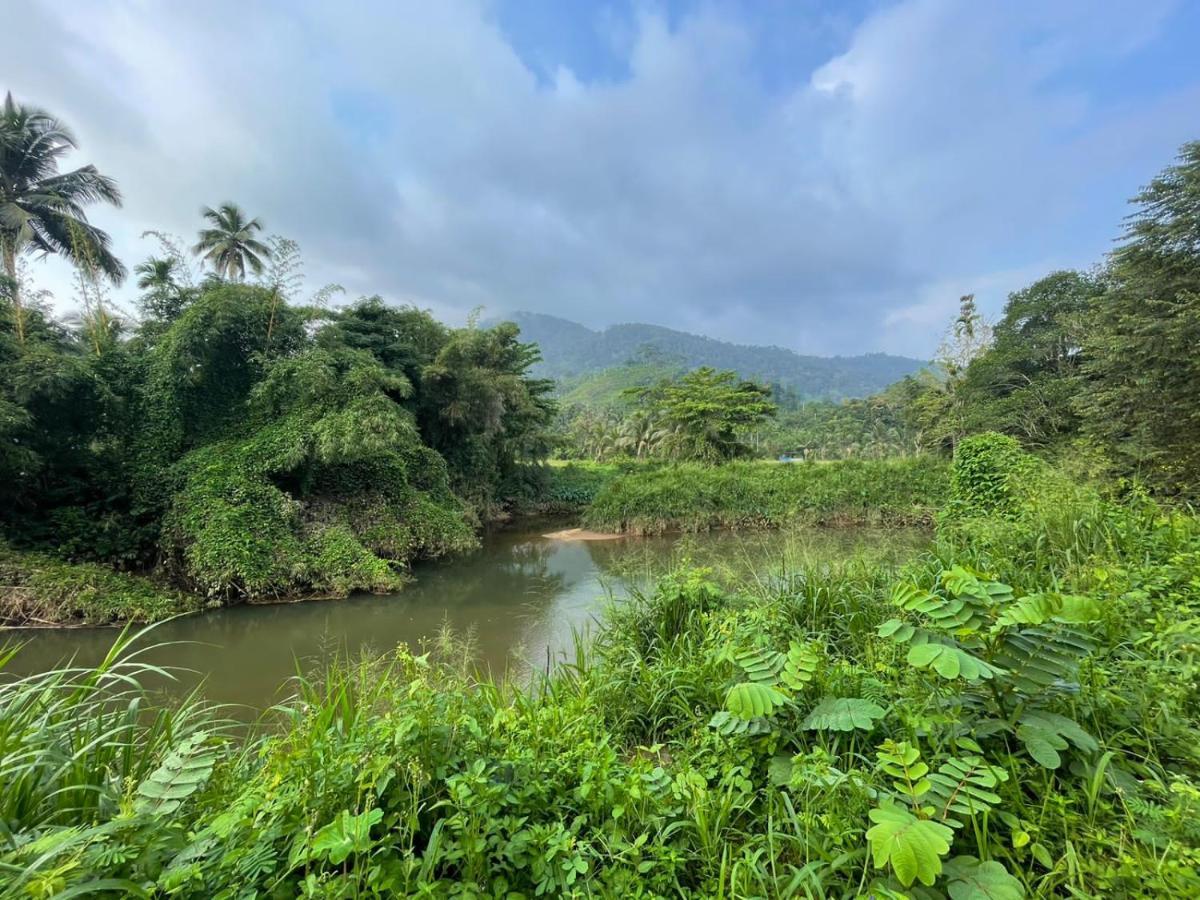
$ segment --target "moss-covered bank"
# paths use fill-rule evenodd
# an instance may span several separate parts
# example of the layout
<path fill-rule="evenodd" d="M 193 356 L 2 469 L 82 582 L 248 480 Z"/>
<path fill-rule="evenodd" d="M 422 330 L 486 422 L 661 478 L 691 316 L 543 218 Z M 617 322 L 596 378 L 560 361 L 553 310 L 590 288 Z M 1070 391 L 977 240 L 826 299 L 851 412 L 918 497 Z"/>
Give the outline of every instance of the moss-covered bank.
<path fill-rule="evenodd" d="M 40 553 L 20 552 L 0 543 L 0 625 L 15 626 L 40 625 L 105 625 L 128 621 L 149 622 L 200 609 L 204 604 L 200 598 L 174 589 L 156 580 L 113 570 L 107 566 L 91 563 L 68 563 Z"/>

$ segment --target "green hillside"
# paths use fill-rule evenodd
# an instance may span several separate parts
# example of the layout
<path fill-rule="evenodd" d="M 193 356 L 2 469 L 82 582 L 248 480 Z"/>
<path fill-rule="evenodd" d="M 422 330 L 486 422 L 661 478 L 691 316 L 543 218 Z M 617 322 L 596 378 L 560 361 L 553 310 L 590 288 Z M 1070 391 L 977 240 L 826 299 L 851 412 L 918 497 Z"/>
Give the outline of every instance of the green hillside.
<path fill-rule="evenodd" d="M 544 314 L 518 312 L 506 318 L 519 324 L 524 339 L 539 344 L 544 359 L 534 370 L 534 375 L 560 380 L 562 393 L 585 405 L 603 404 L 620 388 L 646 383 L 649 367 L 666 374 L 703 366 L 735 370 L 742 377 L 781 386 L 801 399 L 838 399 L 867 396 L 922 368 L 924 361 L 878 353 L 844 357 L 805 356 L 780 347 L 741 345 L 648 324 L 620 324 L 598 332 L 568 320 Z"/>

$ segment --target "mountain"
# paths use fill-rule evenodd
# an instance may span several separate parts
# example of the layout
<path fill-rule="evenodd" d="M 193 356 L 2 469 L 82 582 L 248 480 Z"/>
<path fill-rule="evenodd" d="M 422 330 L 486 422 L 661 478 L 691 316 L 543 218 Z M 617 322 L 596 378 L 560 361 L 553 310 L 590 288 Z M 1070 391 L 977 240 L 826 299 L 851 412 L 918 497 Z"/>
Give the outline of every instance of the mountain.
<path fill-rule="evenodd" d="M 683 371 L 704 365 L 737 371 L 743 378 L 780 385 L 800 399 L 839 399 L 868 396 L 926 366 L 926 361 L 879 353 L 851 356 L 822 357 L 802 355 L 780 347 L 741 345 L 648 324 L 619 324 L 598 332 L 568 320 L 545 314 L 518 312 L 506 318 L 520 325 L 523 339 L 539 344 L 544 359 L 534 370 L 535 375 L 557 379 L 564 394 L 578 393 L 585 384 L 603 372 L 600 381 L 628 382 L 626 375 L 606 371 L 631 365 Z"/>

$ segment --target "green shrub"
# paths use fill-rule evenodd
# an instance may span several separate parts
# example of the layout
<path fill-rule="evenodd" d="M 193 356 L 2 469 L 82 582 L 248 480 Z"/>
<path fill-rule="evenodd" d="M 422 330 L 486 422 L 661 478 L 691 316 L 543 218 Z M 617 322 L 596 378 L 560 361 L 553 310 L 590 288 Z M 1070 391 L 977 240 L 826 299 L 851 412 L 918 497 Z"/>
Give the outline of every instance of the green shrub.
<path fill-rule="evenodd" d="M 1039 472 L 1039 461 L 1023 450 L 1016 439 L 993 431 L 964 438 L 956 447 L 951 472 L 952 501 L 955 511 L 965 515 L 996 515 L 1010 518 L 1018 513 L 1021 502 L 1030 495 L 1031 483 Z"/>

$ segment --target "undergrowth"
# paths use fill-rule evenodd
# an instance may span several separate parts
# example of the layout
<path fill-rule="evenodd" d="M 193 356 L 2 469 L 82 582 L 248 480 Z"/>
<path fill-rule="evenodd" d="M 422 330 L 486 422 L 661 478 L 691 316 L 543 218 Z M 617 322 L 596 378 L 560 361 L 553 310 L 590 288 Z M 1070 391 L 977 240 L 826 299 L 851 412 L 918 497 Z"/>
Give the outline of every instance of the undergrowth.
<path fill-rule="evenodd" d="M 54 767 L 21 808 L 7 807 L 0 845 L 1 896 L 366 897 L 776 897 L 853 898 L 1188 897 L 1200 895 L 1200 671 L 1200 522 L 1133 496 L 1118 504 L 1065 481 L 1031 493 L 1005 518 L 945 512 L 931 551 L 901 566 L 863 559 L 806 567 L 730 591 L 703 570 L 683 569 L 611 609 L 599 634 L 557 668 L 528 685 L 477 679 L 466 655 L 452 647 L 343 661 L 295 683 L 295 698 L 269 713 L 274 729 L 236 746 L 191 710 L 173 735 L 115 733 L 111 743 L 137 758 L 137 765 Z M 1 778 L 22 773 L 72 717 L 94 716 L 96 693 L 51 690 L 64 676 L 53 674 L 3 687 L 0 722 Z M 37 803 L 36 797 L 89 797 L 93 783 L 102 802 Z"/>

